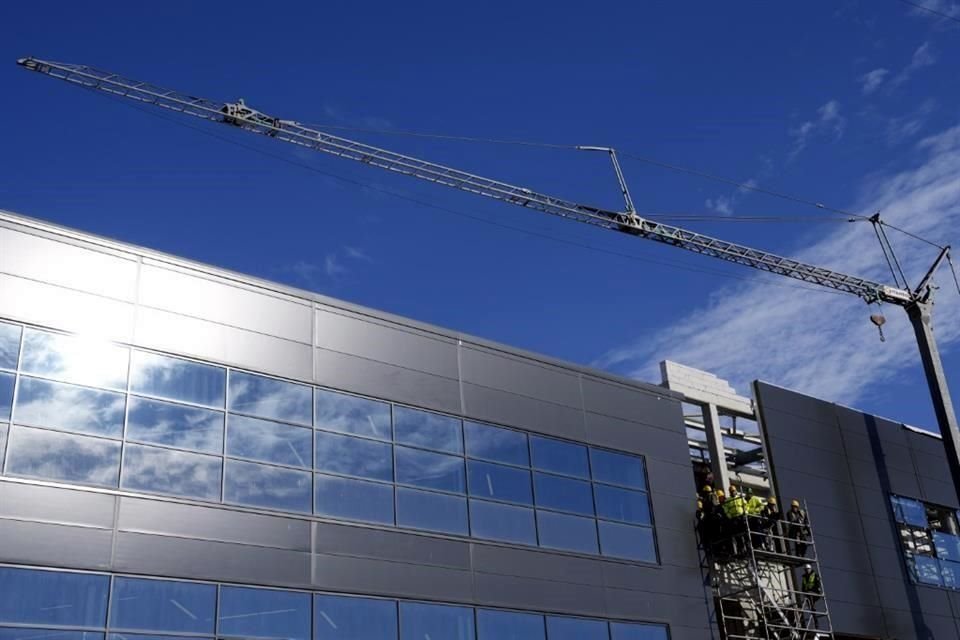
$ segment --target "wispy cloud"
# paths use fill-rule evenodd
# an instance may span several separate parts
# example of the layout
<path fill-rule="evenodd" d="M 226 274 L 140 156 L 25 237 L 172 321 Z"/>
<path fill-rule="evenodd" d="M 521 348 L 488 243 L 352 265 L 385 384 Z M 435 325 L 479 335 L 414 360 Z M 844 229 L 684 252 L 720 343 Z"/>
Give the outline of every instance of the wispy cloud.
<path fill-rule="evenodd" d="M 886 123 L 886 136 L 888 144 L 893 145 L 899 144 L 918 135 L 926 125 L 930 117 L 937 108 L 937 101 L 931 98 L 925 101 L 909 114 L 902 116 L 889 118 Z"/>
<path fill-rule="evenodd" d="M 760 378 L 834 401 L 852 403 L 863 397 L 875 383 L 900 376 L 906 367 L 917 364 L 915 341 L 905 315 L 894 308 L 887 307 L 886 343 L 879 343 L 876 330 L 867 320 L 868 308 L 852 297 L 814 293 L 753 283 L 719 289 L 708 304 L 693 310 L 664 329 L 638 337 L 630 343 L 611 349 L 596 364 L 643 380 L 658 380 L 657 363 L 666 358 L 708 370 L 730 380 L 743 392 L 751 379 Z M 960 220 L 960 125 L 920 141 L 914 149 L 920 159 L 913 167 L 896 174 L 877 176 L 863 186 L 862 194 L 849 209 L 867 211 L 881 210 L 886 220 L 941 243 L 956 243 Z M 847 225 L 803 249 L 788 252 L 801 260 L 884 282 L 892 280 L 872 233 L 865 226 Z M 954 321 L 960 311 L 960 297 L 944 286 L 939 295 L 935 317 L 938 340 L 944 350 L 960 341 L 960 322 Z M 905 270 L 915 281 L 926 269 L 935 255 L 917 243 L 905 244 L 895 238 Z"/>
<path fill-rule="evenodd" d="M 732 215 L 738 202 L 745 196 L 752 192 L 753 189 L 759 186 L 761 180 L 765 179 L 772 174 L 773 164 L 768 158 L 762 158 L 763 164 L 761 169 L 755 176 L 744 181 L 741 186 L 737 187 L 732 193 L 720 195 L 705 200 L 704 205 L 707 209 L 715 212 L 723 216 L 727 216 Z"/>
<path fill-rule="evenodd" d="M 340 249 L 326 253 L 320 263 L 303 260 L 299 260 L 281 268 L 280 271 L 293 274 L 295 280 L 300 284 L 309 288 L 317 288 L 323 285 L 339 280 L 351 272 L 355 263 L 360 262 L 372 263 L 373 259 L 363 250 L 354 246 L 345 246 Z"/>
<path fill-rule="evenodd" d="M 863 94 L 868 95 L 877 90 L 881 85 L 889 74 L 889 70 L 885 68 L 876 68 L 860 76 L 859 81 L 862 86 L 862 90 Z"/>
<path fill-rule="evenodd" d="M 940 21 L 945 22 L 950 18 L 960 18 L 960 3 L 950 0 L 917 0 L 917 4 L 922 4 L 922 8 L 919 6 L 914 6 L 910 8 L 909 13 L 919 17 L 932 18 Z"/>
<path fill-rule="evenodd" d="M 840 114 L 840 103 L 835 99 L 829 101 L 818 108 L 815 118 L 805 121 L 800 125 L 789 132 L 793 140 L 793 146 L 789 154 L 789 159 L 794 159 L 805 149 L 813 138 L 823 136 L 830 136 L 837 140 L 842 136 L 846 127 L 846 118 Z"/>
<path fill-rule="evenodd" d="M 892 91 L 906 82 L 919 70 L 934 64 L 937 59 L 928 42 L 924 42 L 913 54 L 909 63 L 895 76 L 890 81 L 887 88 Z"/>

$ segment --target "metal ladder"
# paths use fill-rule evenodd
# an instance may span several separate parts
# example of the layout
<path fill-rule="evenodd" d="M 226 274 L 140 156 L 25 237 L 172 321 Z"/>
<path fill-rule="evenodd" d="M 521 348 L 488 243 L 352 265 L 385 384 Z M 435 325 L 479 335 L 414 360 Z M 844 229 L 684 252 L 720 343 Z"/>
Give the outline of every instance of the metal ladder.
<path fill-rule="evenodd" d="M 702 569 L 711 586 L 715 600 L 715 612 L 722 639 L 731 640 L 833 640 L 833 631 L 809 515 L 804 503 L 803 508 L 808 515 L 805 539 L 799 541 L 805 546 L 804 555 L 800 555 L 785 517 L 768 529 L 763 518 L 745 515 L 734 520 L 724 519 L 725 531 L 705 530 L 711 525 L 698 522 Z M 803 566 L 809 564 L 821 578 L 821 591 L 817 594 L 808 594 L 797 588 Z"/>

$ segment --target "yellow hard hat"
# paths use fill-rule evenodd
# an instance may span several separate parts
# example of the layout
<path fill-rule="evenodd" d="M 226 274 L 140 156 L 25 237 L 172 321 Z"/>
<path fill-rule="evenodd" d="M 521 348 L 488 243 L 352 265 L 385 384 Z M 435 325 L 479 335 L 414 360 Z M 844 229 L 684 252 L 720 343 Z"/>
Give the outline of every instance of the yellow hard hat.
<path fill-rule="evenodd" d="M 799 500 L 795 499 L 791 502 L 792 507 L 793 506 L 799 507 L 801 506 Z"/>
<path fill-rule="evenodd" d="M 737 487 L 734 485 L 730 485 L 729 490 L 729 492 L 732 496 L 732 494 L 737 493 Z"/>
<path fill-rule="evenodd" d="M 777 500 L 775 496 L 769 496 L 767 500 L 768 503 L 771 504 L 777 504 Z"/>
<path fill-rule="evenodd" d="M 717 489 L 716 491 L 716 495 L 719 499 L 719 497 L 724 497 L 725 495 L 722 489 Z"/>
<path fill-rule="evenodd" d="M 702 509 L 703 507 L 703 501 L 701 500 L 697 500 L 697 505 L 698 509 Z"/>

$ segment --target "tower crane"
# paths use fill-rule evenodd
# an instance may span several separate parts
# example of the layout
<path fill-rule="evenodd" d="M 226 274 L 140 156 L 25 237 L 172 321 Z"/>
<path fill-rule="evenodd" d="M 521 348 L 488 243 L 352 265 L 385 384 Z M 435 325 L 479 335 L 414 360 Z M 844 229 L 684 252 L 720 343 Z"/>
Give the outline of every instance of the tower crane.
<path fill-rule="evenodd" d="M 577 147 L 581 149 L 607 153 L 611 159 L 625 204 L 622 212 L 567 200 L 327 133 L 290 120 L 278 118 L 248 106 L 243 99 L 233 102 L 223 102 L 193 96 L 84 65 L 54 62 L 28 57 L 16 61 L 21 67 L 80 87 L 264 135 L 281 141 L 522 207 L 649 240 L 856 296 L 868 303 L 888 303 L 904 308 L 915 332 L 925 374 L 956 491 L 960 498 L 960 433 L 931 322 L 934 288 L 932 280 L 939 266 L 949 257 L 950 246 L 944 247 L 916 288 L 878 283 L 659 222 L 641 215 L 635 209 L 614 149 L 604 147 Z M 883 317 L 872 316 L 873 323 L 882 326 Z"/>

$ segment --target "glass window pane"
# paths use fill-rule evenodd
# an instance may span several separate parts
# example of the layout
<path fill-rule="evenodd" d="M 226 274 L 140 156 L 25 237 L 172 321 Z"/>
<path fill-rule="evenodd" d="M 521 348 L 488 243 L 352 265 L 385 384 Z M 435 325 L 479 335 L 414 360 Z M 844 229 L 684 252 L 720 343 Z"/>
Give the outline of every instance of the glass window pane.
<path fill-rule="evenodd" d="M 105 625 L 109 582 L 108 576 L 87 574 L 67 573 L 0 567 L 0 622 L 22 624 L 44 624 L 68 626 L 101 627 Z"/>
<path fill-rule="evenodd" d="M 537 511 L 537 518 L 540 546 L 544 547 L 575 551 L 594 554 L 598 553 L 596 522 L 592 519 L 541 511 Z"/>
<path fill-rule="evenodd" d="M 398 443 L 408 444 L 420 447 L 456 453 L 463 453 L 463 446 L 461 428 L 461 421 L 455 418 L 434 413 L 397 406 L 394 406 L 394 428 L 395 438 Z"/>
<path fill-rule="evenodd" d="M 388 481 L 393 481 L 393 471 L 392 446 L 387 443 L 317 431 L 315 435 L 316 439 L 316 469 L 322 471 Z"/>
<path fill-rule="evenodd" d="M 526 504 L 532 504 L 532 493 L 530 471 L 489 463 L 470 460 L 467 464 L 468 468 L 469 491 L 474 496 L 496 500 Z"/>
<path fill-rule="evenodd" d="M 16 325 L 0 323 L 0 368 L 16 369 L 20 347 L 21 327 Z"/>
<path fill-rule="evenodd" d="M 224 407 L 226 372 L 223 368 L 156 354 L 138 351 L 133 351 L 131 370 L 131 388 L 132 392 L 220 408 Z"/>
<path fill-rule="evenodd" d="M 927 528 L 928 524 L 925 510 L 923 504 L 919 501 L 897 496 L 891 496 L 891 500 L 897 521 L 923 528 Z"/>
<path fill-rule="evenodd" d="M 648 527 L 638 527 L 616 523 L 599 521 L 599 530 L 601 553 L 605 556 L 615 557 L 650 562 L 656 562 L 657 558 L 654 540 L 653 529 Z"/>
<path fill-rule="evenodd" d="M 596 503 L 597 515 L 602 518 L 637 524 L 651 524 L 651 520 L 648 496 L 644 493 L 595 483 L 594 488 Z"/>
<path fill-rule="evenodd" d="M 227 459 L 226 463 L 225 476 L 224 501 L 279 510 L 309 513 L 311 509 L 311 497 L 312 493 L 310 472 Z"/>
<path fill-rule="evenodd" d="M 544 616 L 540 615 L 483 609 L 477 609 L 476 616 L 478 640 L 545 640 Z"/>
<path fill-rule="evenodd" d="M 307 468 L 312 466 L 311 450 L 313 433 L 309 428 L 300 428 L 285 424 L 230 414 L 226 438 L 226 453 L 229 455 Z"/>
<path fill-rule="evenodd" d="M 131 396 L 126 436 L 128 440 L 135 440 L 210 453 L 222 453 L 224 416 L 222 412 L 135 397 Z"/>
<path fill-rule="evenodd" d="M 534 513 L 532 509 L 477 500 L 470 500 L 470 515 L 471 535 L 479 538 L 536 545 L 536 530 L 534 520 Z"/>
<path fill-rule="evenodd" d="M 191 636 L 152 635 L 148 634 L 141 634 L 125 632 L 123 633 L 111 633 L 107 636 L 108 640 L 190 640 Z"/>
<path fill-rule="evenodd" d="M 216 585 L 116 577 L 114 581 L 110 625 L 113 629 L 178 632 L 213 634 L 215 627 Z"/>
<path fill-rule="evenodd" d="M 372 437 L 388 440 L 392 439 L 390 404 L 338 393 L 316 389 L 316 427 L 323 429 Z"/>
<path fill-rule="evenodd" d="M 409 602 L 400 602 L 400 640 L 474 640 L 475 636 L 474 629 L 473 612 L 472 608 Z"/>
<path fill-rule="evenodd" d="M 516 431 L 468 421 L 464 425 L 467 456 L 486 459 L 525 466 L 529 466 L 529 455 L 526 434 Z"/>
<path fill-rule="evenodd" d="M 590 448 L 591 468 L 594 480 L 642 490 L 647 489 L 642 457 Z"/>
<path fill-rule="evenodd" d="M 587 458 L 587 448 L 583 446 L 546 438 L 530 436 L 533 464 L 535 468 L 589 479 L 589 466 Z"/>
<path fill-rule="evenodd" d="M 209 500 L 219 500 L 221 479 L 221 459 L 210 456 L 132 444 L 128 444 L 126 448 L 121 480 L 122 488 L 178 495 Z"/>
<path fill-rule="evenodd" d="M 933 538 L 938 558 L 960 562 L 960 537 L 934 531 Z"/>
<path fill-rule="evenodd" d="M 0 421 L 8 421 L 10 418 L 14 392 L 15 380 L 14 374 L 6 373 L 0 373 Z"/>
<path fill-rule="evenodd" d="M 942 586 L 940 571 L 938 561 L 934 558 L 922 556 L 911 556 L 908 560 L 914 580 L 922 584 L 938 586 Z"/>
<path fill-rule="evenodd" d="M 353 597 L 343 597 L 323 595 L 316 595 L 314 601 L 315 612 L 314 621 L 314 640 L 397 640 L 397 604 L 393 601 Z"/>
<path fill-rule="evenodd" d="M 576 618 L 547 616 L 546 621 L 549 640 L 608 640 L 608 628 L 606 621 L 580 619 Z"/>
<path fill-rule="evenodd" d="M 537 472 L 534 476 L 535 493 L 537 506 L 588 515 L 593 515 L 594 511 L 591 483 Z"/>
<path fill-rule="evenodd" d="M 316 486 L 315 513 L 319 515 L 350 520 L 394 524 L 394 490 L 392 486 L 371 482 L 316 474 L 315 479 Z"/>
<path fill-rule="evenodd" d="M 55 429 L 122 438 L 125 402 L 125 395 L 117 392 L 102 391 L 22 376 L 16 403 L 16 421 L 21 424 L 41 426 Z M 0 413 L 2 413 L 2 400 L 0 400 Z"/>
<path fill-rule="evenodd" d="M 12 428 L 6 471 L 8 474 L 59 480 L 70 482 L 116 487 L 120 460 L 120 442 L 16 426 Z"/>
<path fill-rule="evenodd" d="M 311 605 L 310 594 L 275 590 L 222 586 L 220 596 L 218 636 L 227 636 L 253 638 L 277 638 L 287 640 L 311 640 Z"/>
<path fill-rule="evenodd" d="M 2 462 L 5 458 L 6 446 L 8 434 L 8 425 L 4 424 L 0 424 L 0 472 L 2 472 L 3 462 Z"/>
<path fill-rule="evenodd" d="M 427 488 L 463 493 L 465 488 L 464 460 L 459 457 L 396 446 L 395 450 L 396 456 L 396 477 L 398 483 L 415 485 Z"/>
<path fill-rule="evenodd" d="M 405 527 L 466 535 L 468 531 L 466 499 L 459 497 L 407 489 L 397 487 L 397 525 Z"/>
<path fill-rule="evenodd" d="M 27 628 L 0 628 L 0 640 L 104 640 L 104 634 L 101 632 L 79 631 Z"/>
<path fill-rule="evenodd" d="M 960 563 L 940 559 L 939 564 L 940 562 L 942 581 L 944 586 L 953 589 L 960 589 Z"/>
<path fill-rule="evenodd" d="M 128 365 L 128 350 L 105 342 L 26 329 L 25 331 L 21 370 L 26 373 L 31 373 L 86 385 L 119 389 L 125 389 Z"/>
<path fill-rule="evenodd" d="M 229 375 L 229 410 L 262 417 L 308 425 L 312 425 L 312 391 L 310 387 L 232 370 Z"/>
<path fill-rule="evenodd" d="M 667 627 L 662 625 L 610 622 L 611 636 L 611 640 L 668 640 Z"/>

